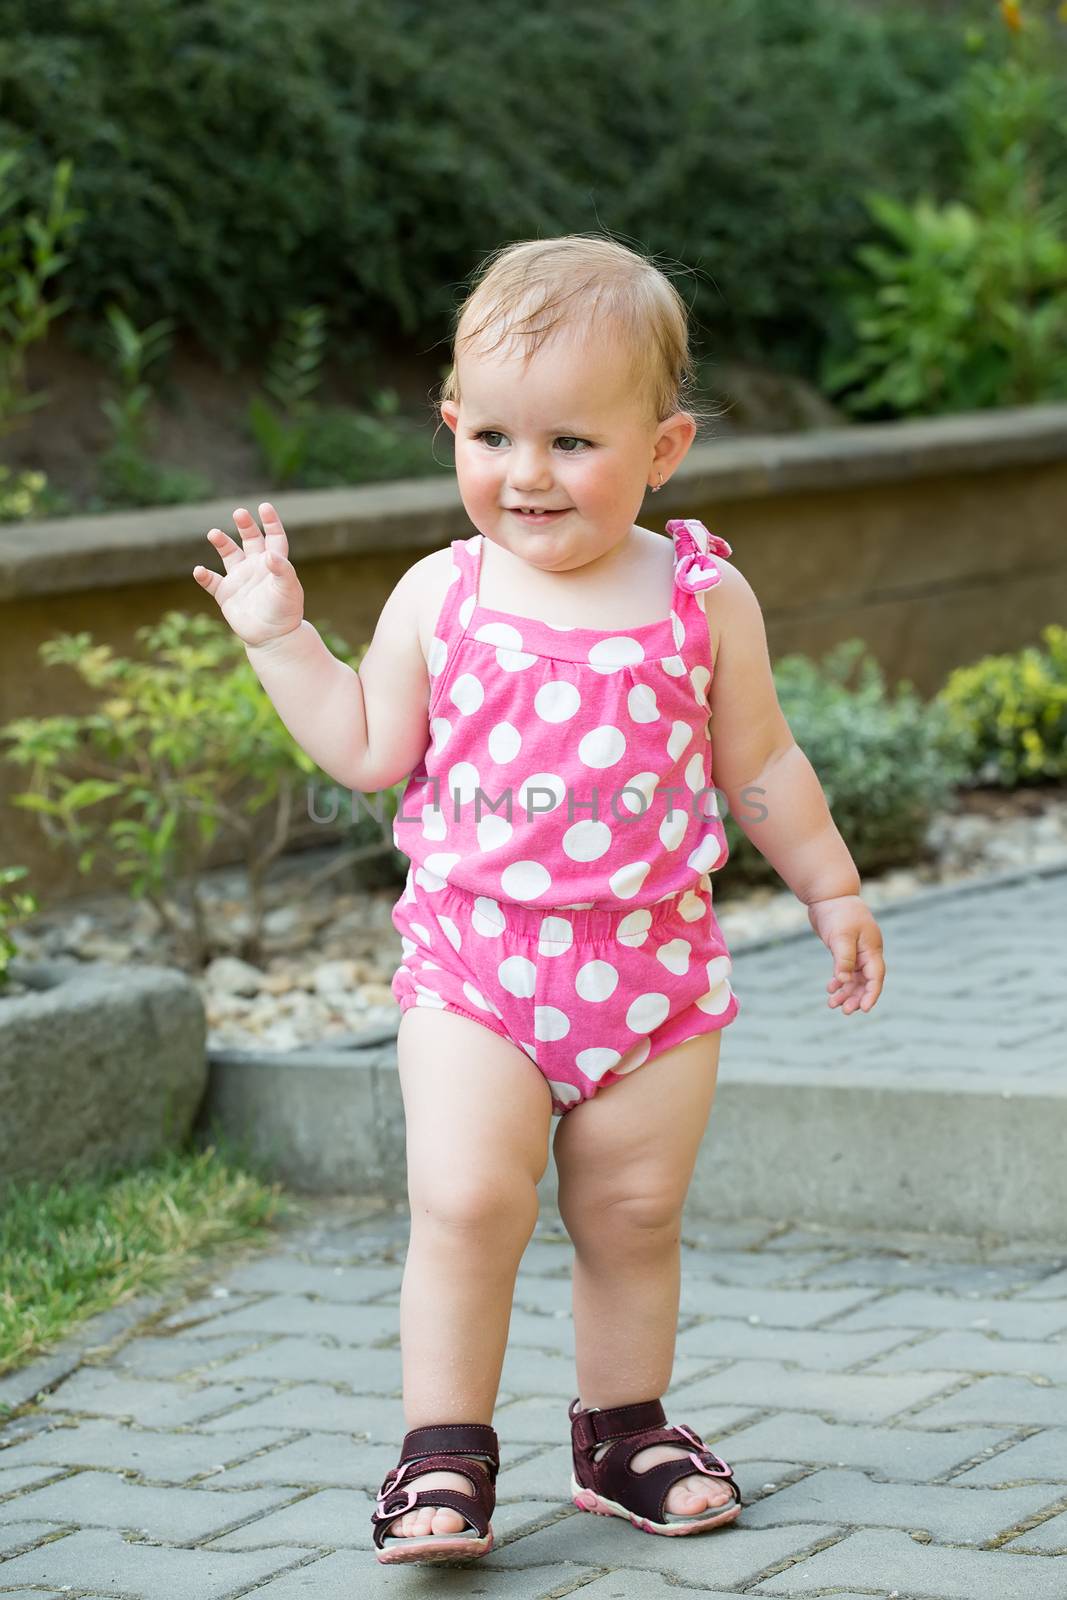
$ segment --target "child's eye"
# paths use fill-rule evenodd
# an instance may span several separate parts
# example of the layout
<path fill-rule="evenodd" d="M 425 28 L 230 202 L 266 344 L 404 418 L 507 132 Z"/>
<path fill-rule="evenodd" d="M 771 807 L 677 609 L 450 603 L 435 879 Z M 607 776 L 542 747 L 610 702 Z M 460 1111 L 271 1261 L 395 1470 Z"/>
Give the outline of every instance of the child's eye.
<path fill-rule="evenodd" d="M 558 436 L 556 443 L 562 446 L 574 446 L 578 448 L 564 448 L 561 453 L 568 454 L 577 454 L 592 446 L 589 441 L 573 436 Z M 473 435 L 475 439 L 485 443 L 492 451 L 499 447 L 491 441 L 502 441 L 506 436 L 498 430 L 480 430 Z"/>
<path fill-rule="evenodd" d="M 556 442 L 560 444 L 567 443 L 577 445 L 582 449 L 591 448 L 589 441 L 578 438 L 574 436 L 560 436 Z M 565 450 L 563 453 L 573 454 L 580 453 L 580 450 Z"/>
<path fill-rule="evenodd" d="M 505 436 L 497 430 L 481 430 L 474 435 L 475 439 L 488 443 L 492 439 L 501 439 Z M 490 444 L 490 449 L 495 447 Z"/>

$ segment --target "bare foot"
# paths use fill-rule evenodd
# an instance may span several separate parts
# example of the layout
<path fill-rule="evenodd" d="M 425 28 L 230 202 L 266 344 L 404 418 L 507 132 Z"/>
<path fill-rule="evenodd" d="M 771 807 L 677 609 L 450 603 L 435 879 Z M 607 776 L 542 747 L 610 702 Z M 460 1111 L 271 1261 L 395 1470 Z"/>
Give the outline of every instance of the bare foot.
<path fill-rule="evenodd" d="M 385 1537 L 407 1537 L 457 1533 L 466 1528 L 477 1537 L 462 1514 L 449 1507 L 437 1507 L 425 1505 L 392 1519 L 385 1529 Z M 459 1472 L 435 1471 L 424 1474 L 413 1480 L 405 1478 L 401 1484 L 401 1489 L 410 1481 L 414 1494 L 435 1486 L 451 1488 L 469 1494 L 475 1492 L 475 1484 Z"/>
<path fill-rule="evenodd" d="M 671 1512 L 689 1516 L 696 1516 L 708 1509 L 719 1509 L 735 1499 L 732 1492 L 721 1480 L 709 1477 L 702 1473 L 694 1473 L 679 1480 L 672 1486 L 667 1497 L 666 1509 Z M 635 1471 L 644 1471 L 664 1461 L 683 1458 L 690 1453 L 683 1448 L 664 1445 L 658 1445 L 639 1451 L 630 1464 Z M 609 1446 L 605 1446 L 596 1452 L 597 1460 Z"/>

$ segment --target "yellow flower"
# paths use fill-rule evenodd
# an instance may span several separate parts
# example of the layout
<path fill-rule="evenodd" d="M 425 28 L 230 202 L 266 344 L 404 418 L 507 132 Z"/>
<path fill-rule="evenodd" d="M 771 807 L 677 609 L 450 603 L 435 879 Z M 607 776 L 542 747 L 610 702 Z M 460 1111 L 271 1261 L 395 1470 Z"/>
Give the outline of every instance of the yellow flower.
<path fill-rule="evenodd" d="M 1023 25 L 1021 11 L 1021 0 L 1000 0 L 1000 8 L 1002 19 L 1011 31 L 1017 33 L 1021 32 Z"/>

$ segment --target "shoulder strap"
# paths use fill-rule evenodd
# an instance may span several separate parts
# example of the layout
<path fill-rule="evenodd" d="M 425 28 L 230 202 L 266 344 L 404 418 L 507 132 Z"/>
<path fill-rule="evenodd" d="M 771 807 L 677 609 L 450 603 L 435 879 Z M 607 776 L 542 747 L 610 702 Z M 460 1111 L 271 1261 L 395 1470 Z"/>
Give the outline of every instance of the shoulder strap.
<path fill-rule="evenodd" d="M 666 523 L 666 531 L 673 537 L 675 549 L 675 584 L 692 595 L 721 583 L 721 572 L 713 557 L 719 555 L 728 558 L 732 553 L 731 547 L 724 538 L 711 534 L 703 523 L 696 519 L 672 519 Z"/>
<path fill-rule="evenodd" d="M 477 599 L 482 535 L 476 534 L 467 539 L 451 541 L 452 572 L 434 629 L 434 635 L 446 645 L 451 638 L 464 632 L 469 624 Z"/>

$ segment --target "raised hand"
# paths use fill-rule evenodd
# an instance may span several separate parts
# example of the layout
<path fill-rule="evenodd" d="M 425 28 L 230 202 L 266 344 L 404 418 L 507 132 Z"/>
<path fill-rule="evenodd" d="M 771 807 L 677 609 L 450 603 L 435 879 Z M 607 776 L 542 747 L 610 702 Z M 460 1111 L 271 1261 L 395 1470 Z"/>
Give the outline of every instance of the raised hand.
<path fill-rule="evenodd" d="M 808 907 L 809 921 L 834 958 L 834 973 L 827 985 L 830 1008 L 840 1007 L 846 1015 L 858 1009 L 868 1012 L 881 994 L 885 975 L 882 935 L 874 916 L 863 900 L 856 894 L 812 902 Z"/>
<path fill-rule="evenodd" d="M 298 629 L 303 619 L 304 593 L 288 554 L 287 536 L 277 512 L 269 502 L 258 507 L 263 526 L 262 530 L 246 508 L 239 508 L 232 514 L 241 541 L 240 545 L 217 527 L 206 534 L 221 557 L 225 571 L 221 574 L 199 565 L 193 569 L 193 577 L 216 601 L 231 630 L 247 645 L 261 645 Z"/>

